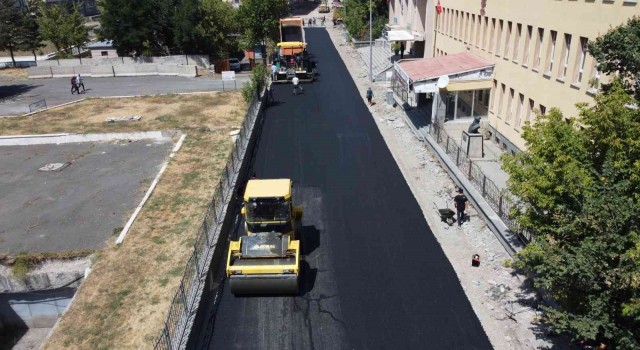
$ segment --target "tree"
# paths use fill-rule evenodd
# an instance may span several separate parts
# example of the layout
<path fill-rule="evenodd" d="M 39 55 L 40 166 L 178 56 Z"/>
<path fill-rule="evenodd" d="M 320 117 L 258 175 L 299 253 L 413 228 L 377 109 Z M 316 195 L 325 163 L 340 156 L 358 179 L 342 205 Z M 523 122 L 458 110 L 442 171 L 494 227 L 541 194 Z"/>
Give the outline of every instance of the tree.
<path fill-rule="evenodd" d="M 14 6 L 14 0 L 0 0 L 0 50 L 5 50 L 9 51 L 14 67 L 16 64 L 14 55 L 14 51 L 19 50 L 23 35 L 23 29 L 21 25 L 21 17 L 18 11 Z"/>
<path fill-rule="evenodd" d="M 359 40 L 368 40 L 369 26 L 369 0 L 350 0 L 344 7 L 340 9 L 346 27 L 351 36 Z M 384 26 L 388 21 L 388 1 L 374 0 L 371 2 L 372 10 L 373 24 L 372 39 L 379 38 L 382 33 Z"/>
<path fill-rule="evenodd" d="M 38 7 L 32 4 L 32 5 L 25 9 L 21 12 L 23 29 L 24 29 L 22 41 L 19 47 L 23 50 L 32 52 L 35 61 L 37 65 L 37 59 L 36 50 L 37 50 L 45 46 L 41 35 L 39 26 L 37 21 L 38 17 Z"/>
<path fill-rule="evenodd" d="M 176 2 L 172 0 L 103 0 L 102 5 L 101 28 L 98 36 L 102 39 L 111 39 L 119 55 L 126 56 L 133 54 L 138 55 L 153 55 L 165 53 L 167 48 L 172 46 L 174 35 L 172 29 L 173 10 Z"/>
<path fill-rule="evenodd" d="M 43 2 L 40 8 L 40 14 L 37 20 L 42 38 L 52 42 L 59 54 L 63 56 L 68 55 L 63 52 L 75 44 L 79 49 L 88 39 L 88 29 L 84 24 L 84 18 L 80 12 L 78 5 L 68 6 L 63 4 L 48 6 Z"/>
<path fill-rule="evenodd" d="M 200 52 L 201 43 L 201 39 L 198 35 L 197 27 L 200 23 L 202 19 L 202 15 L 201 0 L 182 0 L 179 5 L 174 16 L 174 39 L 176 46 L 186 53 L 193 53 Z M 202 5 L 204 7 L 204 1 Z"/>
<path fill-rule="evenodd" d="M 287 0 L 243 0 L 240 6 L 238 15 L 239 21 L 244 29 L 244 41 L 246 48 L 251 48 L 256 45 L 266 45 L 267 41 L 270 40 L 275 42 L 279 42 L 279 19 L 289 16 L 289 6 Z"/>
<path fill-rule="evenodd" d="M 203 0 L 201 6 L 201 20 L 196 27 L 197 38 L 200 43 L 199 47 L 201 51 L 212 55 L 217 58 L 225 58 L 237 50 L 238 46 L 237 34 L 239 30 L 236 12 L 229 3 L 217 0 Z"/>
<path fill-rule="evenodd" d="M 557 332 L 570 335 L 573 339 L 607 344 L 620 349 L 640 348 L 640 195 L 640 142 L 637 137 L 640 133 L 640 110 L 632 108 L 634 100 L 624 89 L 619 79 L 614 79 L 610 89 L 595 97 L 595 106 L 579 105 L 579 128 L 573 118 L 567 122 L 556 108 L 547 115 L 537 117 L 536 125 L 524 127 L 523 136 L 529 149 L 521 154 L 504 156 L 504 168 L 510 175 L 509 186 L 514 195 L 520 199 L 522 205 L 511 213 L 520 225 L 534 235 L 533 241 L 516 256 L 516 266 L 534 273 L 534 283 L 548 292 L 559 307 L 544 307 L 544 320 Z"/>
<path fill-rule="evenodd" d="M 640 16 L 634 16 L 627 21 L 626 25 L 621 25 L 608 31 L 607 33 L 588 43 L 588 49 L 590 54 L 595 58 L 598 63 L 598 70 L 610 75 L 619 73 L 624 87 L 630 92 L 635 92 L 639 100 L 640 98 L 640 54 Z"/>

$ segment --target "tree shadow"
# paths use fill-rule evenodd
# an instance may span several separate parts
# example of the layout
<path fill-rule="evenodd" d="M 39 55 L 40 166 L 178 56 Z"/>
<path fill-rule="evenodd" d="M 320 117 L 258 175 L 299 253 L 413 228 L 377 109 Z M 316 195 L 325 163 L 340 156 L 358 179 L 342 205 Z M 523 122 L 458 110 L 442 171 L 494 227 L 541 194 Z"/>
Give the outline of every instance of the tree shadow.
<path fill-rule="evenodd" d="M 21 95 L 41 85 L 21 84 L 14 84 L 12 85 L 4 85 L 0 86 L 0 103 L 3 103 L 18 100 Z"/>

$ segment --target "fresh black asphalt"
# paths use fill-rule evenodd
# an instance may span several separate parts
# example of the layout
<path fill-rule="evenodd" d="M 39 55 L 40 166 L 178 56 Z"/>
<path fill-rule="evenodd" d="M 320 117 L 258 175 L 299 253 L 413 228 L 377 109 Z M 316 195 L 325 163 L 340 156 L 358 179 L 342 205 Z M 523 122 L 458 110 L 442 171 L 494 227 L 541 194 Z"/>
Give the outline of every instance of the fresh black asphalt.
<path fill-rule="evenodd" d="M 306 36 L 321 73 L 317 82 L 304 85 L 304 95 L 292 96 L 291 85 L 275 86 L 275 97 L 279 102 L 268 108 L 253 167 L 258 178 L 292 178 L 299 188 L 296 197 L 304 207 L 302 236 L 306 270 L 302 294 L 296 297 L 234 297 L 225 286 L 215 317 L 207 317 L 208 328 L 213 330 L 212 336 L 196 347 L 216 349 L 490 349 L 491 345 L 461 287 L 454 271 L 431 231 L 418 205 L 328 35 L 323 29 L 309 29 Z M 428 181 L 422 186 L 433 186 Z"/>

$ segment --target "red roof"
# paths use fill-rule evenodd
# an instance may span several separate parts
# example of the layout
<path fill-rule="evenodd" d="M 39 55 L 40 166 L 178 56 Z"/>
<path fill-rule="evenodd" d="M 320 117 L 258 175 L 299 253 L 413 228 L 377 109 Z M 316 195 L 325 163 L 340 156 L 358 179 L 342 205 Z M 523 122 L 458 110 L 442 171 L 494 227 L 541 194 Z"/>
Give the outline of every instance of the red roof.
<path fill-rule="evenodd" d="M 402 61 L 398 62 L 401 68 L 409 77 L 413 82 L 434 79 L 444 75 L 458 74 L 491 67 L 495 65 L 478 56 L 469 52 L 464 52 L 458 54 L 441 56 L 432 58 Z"/>

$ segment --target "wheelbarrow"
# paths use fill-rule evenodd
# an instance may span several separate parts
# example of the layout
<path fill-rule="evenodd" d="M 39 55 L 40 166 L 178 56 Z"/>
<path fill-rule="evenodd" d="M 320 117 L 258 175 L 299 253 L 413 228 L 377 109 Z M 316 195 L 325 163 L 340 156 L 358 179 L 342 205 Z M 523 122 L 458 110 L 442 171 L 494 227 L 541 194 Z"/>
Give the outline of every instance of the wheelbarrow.
<path fill-rule="evenodd" d="M 455 215 L 456 214 L 452 209 L 448 208 L 437 208 L 437 206 L 434 201 L 434 206 L 436 207 L 439 214 L 442 222 L 446 222 L 449 226 L 451 226 L 456 222 Z"/>

